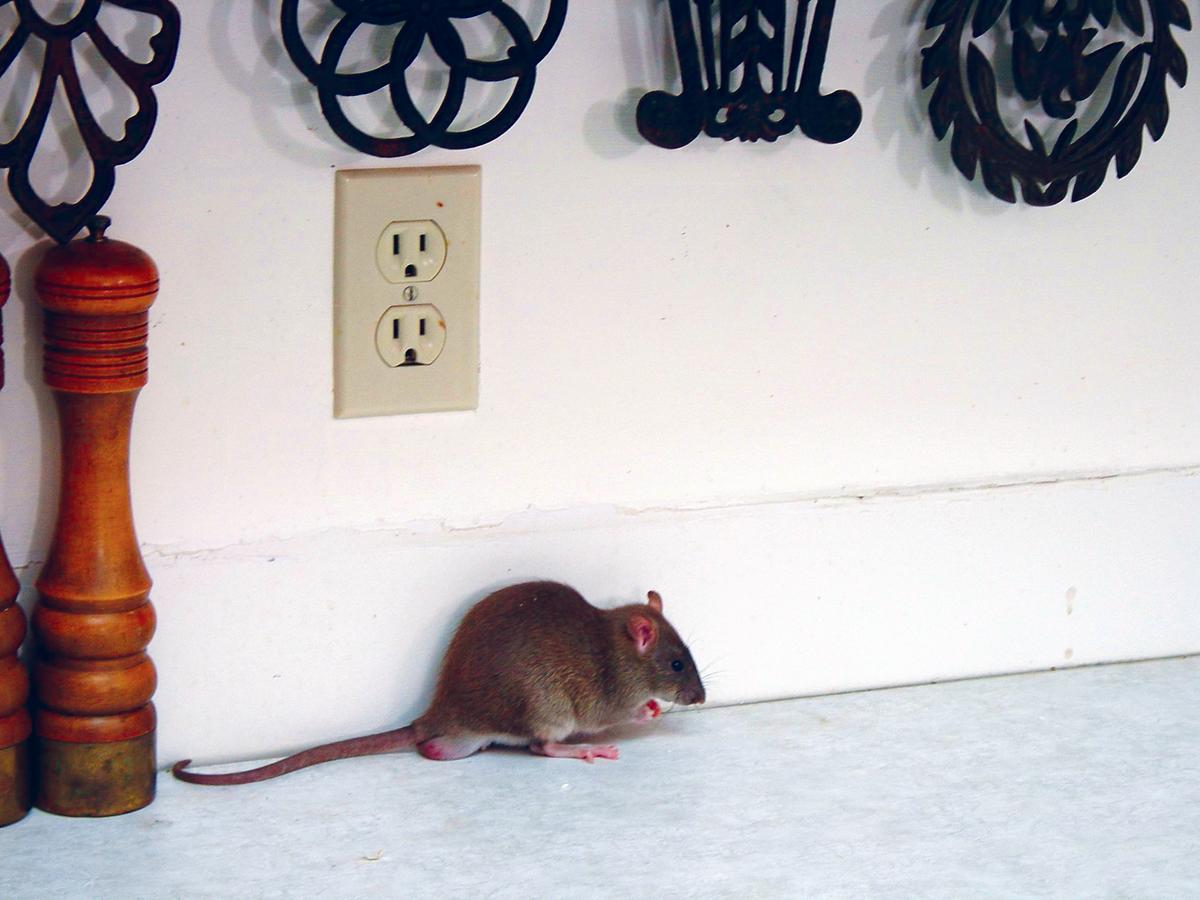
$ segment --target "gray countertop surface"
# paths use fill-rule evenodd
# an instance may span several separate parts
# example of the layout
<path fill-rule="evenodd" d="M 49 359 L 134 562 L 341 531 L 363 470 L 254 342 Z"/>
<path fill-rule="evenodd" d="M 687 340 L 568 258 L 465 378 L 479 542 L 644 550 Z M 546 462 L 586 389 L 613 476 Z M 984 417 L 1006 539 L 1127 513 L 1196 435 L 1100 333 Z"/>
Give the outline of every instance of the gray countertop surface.
<path fill-rule="evenodd" d="M 186 786 L 162 774 L 156 803 L 137 813 L 105 820 L 70 820 L 38 812 L 0 832 L 0 898 L 48 898 L 565 897 L 1012 898 L 1200 898 L 1200 656 L 673 713 L 646 727 L 616 735 L 623 754 L 617 762 L 546 759 L 511 750 L 490 750 L 458 763 L 433 763 L 409 753 L 329 764 L 258 785 L 224 788 Z"/>

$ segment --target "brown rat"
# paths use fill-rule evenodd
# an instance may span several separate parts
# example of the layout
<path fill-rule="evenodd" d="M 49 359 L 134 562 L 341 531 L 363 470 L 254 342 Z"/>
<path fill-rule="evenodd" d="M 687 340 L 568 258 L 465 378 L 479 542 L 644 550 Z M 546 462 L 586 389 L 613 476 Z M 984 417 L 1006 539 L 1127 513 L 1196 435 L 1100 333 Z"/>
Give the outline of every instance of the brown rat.
<path fill-rule="evenodd" d="M 257 769 L 225 774 L 201 774 L 185 771 L 191 760 L 177 762 L 172 771 L 176 778 L 193 783 L 229 785 L 261 781 L 322 762 L 413 748 L 431 760 L 462 759 L 492 744 L 525 746 L 538 755 L 585 759 L 618 758 L 616 746 L 566 743 L 568 738 L 592 735 L 619 724 L 648 721 L 662 714 L 657 699 L 688 705 L 705 702 L 705 690 L 688 648 L 662 614 L 662 597 L 650 590 L 647 603 L 602 610 L 590 605 L 575 589 L 551 581 L 512 585 L 492 593 L 469 610 L 453 636 L 444 658 L 433 700 L 425 713 L 404 728 L 315 747 Z"/>

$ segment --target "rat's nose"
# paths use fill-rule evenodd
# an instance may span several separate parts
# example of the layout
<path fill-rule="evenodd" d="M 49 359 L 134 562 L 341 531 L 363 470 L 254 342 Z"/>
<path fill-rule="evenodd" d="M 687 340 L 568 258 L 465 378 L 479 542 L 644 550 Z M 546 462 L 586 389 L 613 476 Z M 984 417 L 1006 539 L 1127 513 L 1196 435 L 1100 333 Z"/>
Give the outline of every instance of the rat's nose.
<path fill-rule="evenodd" d="M 706 698 L 705 691 L 702 685 L 692 688 L 688 688 L 681 691 L 677 700 L 684 705 L 703 704 Z"/>

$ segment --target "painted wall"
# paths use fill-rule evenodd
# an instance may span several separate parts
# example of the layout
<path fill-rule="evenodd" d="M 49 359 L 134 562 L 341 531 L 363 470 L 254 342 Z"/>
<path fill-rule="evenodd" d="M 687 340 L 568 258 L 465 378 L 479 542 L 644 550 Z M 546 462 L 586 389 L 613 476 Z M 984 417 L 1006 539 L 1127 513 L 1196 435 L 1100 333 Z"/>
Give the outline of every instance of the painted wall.
<path fill-rule="evenodd" d="M 523 119 L 498 142 L 467 152 L 427 151 L 395 165 L 481 163 L 484 175 L 481 402 L 478 412 L 346 421 L 331 418 L 331 255 L 333 170 L 379 164 L 340 146 L 276 39 L 276 3 L 188 0 L 177 72 L 158 90 L 162 118 L 149 149 L 119 173 L 112 235 L 138 243 L 158 260 L 164 288 L 151 316 L 151 383 L 138 403 L 133 456 L 135 518 L 156 585 L 161 757 L 238 758 L 390 724 L 421 709 L 437 655 L 460 612 L 486 589 L 522 576 L 562 577 L 609 604 L 657 587 L 700 658 L 718 671 L 709 695 L 718 703 L 1200 649 L 1196 562 L 1190 535 L 1200 512 L 1200 370 L 1194 172 L 1200 109 L 1192 91 L 1171 89 L 1172 117 L 1164 141 L 1147 145 L 1135 171 L 1083 203 L 1045 210 L 1006 207 L 960 177 L 930 133 L 916 76 L 921 2 L 840 3 L 823 86 L 853 90 L 864 104 L 864 124 L 848 143 L 828 147 L 796 136 L 768 146 L 699 142 L 671 153 L 643 143 L 632 126 L 637 97 L 666 83 L 664 5 L 655 0 L 575 2 Z M 40 385 L 39 320 L 27 288 L 38 251 L 33 229 L 5 196 L 0 246 L 16 268 L 18 296 L 5 312 L 9 383 L 1 396 L 4 542 L 28 585 L 45 555 L 55 505 L 53 409 Z M 1183 50 L 1197 59 L 1197 37 L 1181 35 Z"/>

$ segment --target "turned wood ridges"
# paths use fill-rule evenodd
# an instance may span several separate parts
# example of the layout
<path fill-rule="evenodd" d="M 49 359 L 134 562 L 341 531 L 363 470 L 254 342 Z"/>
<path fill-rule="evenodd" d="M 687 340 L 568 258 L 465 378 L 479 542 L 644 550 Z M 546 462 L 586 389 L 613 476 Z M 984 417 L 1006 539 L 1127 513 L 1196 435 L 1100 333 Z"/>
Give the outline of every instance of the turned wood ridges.
<path fill-rule="evenodd" d="M 31 721 L 26 706 L 29 689 L 28 676 L 17 655 L 26 633 L 26 620 L 22 609 L 16 603 L 19 585 L 0 540 L 0 827 L 23 817 L 30 807 L 28 741 L 31 731 Z M 0 307 L 4 306 L 10 294 L 10 270 L 5 260 L 0 256 Z M 3 331 L 0 323 L 0 389 L 4 382 L 3 350 Z"/>
<path fill-rule="evenodd" d="M 97 219 L 88 238 L 49 250 L 37 269 L 35 286 L 45 313 L 44 378 L 56 398 L 62 441 L 62 480 L 57 522 L 49 557 L 37 583 L 39 602 L 32 617 L 40 654 L 32 674 L 37 702 L 34 721 L 39 750 L 38 807 L 62 814 L 89 816 L 111 815 L 146 806 L 154 795 L 155 670 L 146 650 L 155 628 L 155 613 L 149 601 L 151 582 L 137 545 L 129 494 L 129 440 L 135 401 L 148 373 L 148 311 L 158 291 L 158 275 L 152 260 L 136 247 L 104 236 L 107 220 Z"/>

